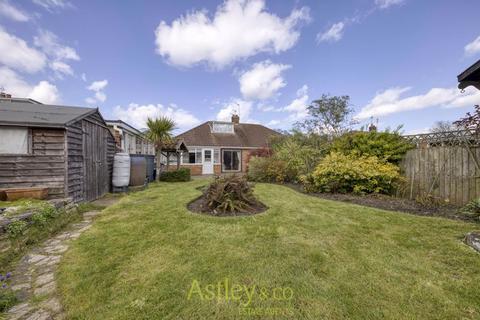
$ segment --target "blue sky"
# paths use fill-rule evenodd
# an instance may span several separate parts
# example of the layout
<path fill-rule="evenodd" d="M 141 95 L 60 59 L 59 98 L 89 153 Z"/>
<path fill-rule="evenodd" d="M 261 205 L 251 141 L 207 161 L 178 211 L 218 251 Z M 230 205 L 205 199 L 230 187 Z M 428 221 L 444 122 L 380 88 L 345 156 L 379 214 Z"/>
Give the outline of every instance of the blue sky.
<path fill-rule="evenodd" d="M 480 27 L 478 20 L 480 0 L 436 0 L 266 1 L 256 0 L 202 1 L 146 1 L 0 0 L 0 86 L 16 96 L 28 96 L 46 103 L 99 107 L 105 118 L 119 118 L 141 128 L 146 117 L 163 114 L 175 118 L 179 132 L 207 120 L 229 118 L 232 112 L 239 112 L 242 122 L 258 122 L 274 128 L 289 129 L 293 123 L 305 119 L 305 105 L 325 93 L 335 95 L 349 95 L 357 117 L 361 124 L 369 123 L 372 116 L 382 128 L 403 124 L 407 133 L 426 131 L 436 120 L 455 120 L 480 102 L 480 94 L 471 89 L 461 94 L 456 87 L 456 75 L 480 58 Z"/>

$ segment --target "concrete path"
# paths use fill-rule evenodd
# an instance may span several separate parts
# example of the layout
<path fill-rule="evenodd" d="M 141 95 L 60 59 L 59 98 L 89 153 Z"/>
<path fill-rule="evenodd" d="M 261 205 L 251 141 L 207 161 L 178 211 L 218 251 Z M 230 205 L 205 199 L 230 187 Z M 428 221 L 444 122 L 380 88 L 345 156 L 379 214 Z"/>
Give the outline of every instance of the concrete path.
<path fill-rule="evenodd" d="M 83 221 L 70 225 L 69 229 L 44 242 L 42 245 L 32 250 L 20 260 L 16 268 L 12 273 L 13 277 L 12 289 L 16 291 L 18 296 L 20 297 L 21 303 L 11 308 L 7 313 L 7 319 L 16 320 L 26 320 L 65 319 L 62 306 L 57 296 L 55 274 L 63 253 L 67 250 L 71 241 L 78 238 L 82 233 L 90 228 L 94 217 L 100 213 L 100 211 L 91 211 L 83 214 Z"/>

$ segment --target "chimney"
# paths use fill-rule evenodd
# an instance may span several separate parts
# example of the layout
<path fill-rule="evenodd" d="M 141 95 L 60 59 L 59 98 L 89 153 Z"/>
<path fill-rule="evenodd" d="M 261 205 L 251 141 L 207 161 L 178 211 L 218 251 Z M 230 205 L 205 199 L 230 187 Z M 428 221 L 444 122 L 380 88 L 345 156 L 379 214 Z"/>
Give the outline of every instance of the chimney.
<path fill-rule="evenodd" d="M 233 114 L 231 119 L 232 121 L 232 123 L 237 124 L 239 124 L 239 119 L 240 121 L 239 115 L 235 114 Z"/>

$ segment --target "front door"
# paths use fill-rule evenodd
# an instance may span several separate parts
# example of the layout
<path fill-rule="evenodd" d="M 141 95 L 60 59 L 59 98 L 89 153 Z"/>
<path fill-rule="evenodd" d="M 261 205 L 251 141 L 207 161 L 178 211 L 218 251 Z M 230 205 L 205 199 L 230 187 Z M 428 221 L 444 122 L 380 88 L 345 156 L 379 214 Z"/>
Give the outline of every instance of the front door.
<path fill-rule="evenodd" d="M 203 153 L 202 160 L 203 165 L 202 170 L 202 174 L 212 174 L 214 173 L 213 162 L 213 149 L 203 149 L 202 155 Z"/>

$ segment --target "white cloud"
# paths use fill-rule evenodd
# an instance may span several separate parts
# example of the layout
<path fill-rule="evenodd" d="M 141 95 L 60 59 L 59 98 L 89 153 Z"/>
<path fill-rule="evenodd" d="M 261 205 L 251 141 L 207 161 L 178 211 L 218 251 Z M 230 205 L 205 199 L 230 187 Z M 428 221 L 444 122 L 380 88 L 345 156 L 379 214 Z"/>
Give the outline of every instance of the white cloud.
<path fill-rule="evenodd" d="M 85 82 L 87 82 L 87 77 L 85 73 L 82 73 L 81 75 L 81 79 Z"/>
<path fill-rule="evenodd" d="M 297 120 L 305 118 L 308 114 L 308 113 L 307 109 L 309 100 L 308 91 L 308 87 L 307 85 L 303 85 L 296 93 L 297 97 L 290 104 L 283 109 L 286 111 L 291 112 L 293 113 L 289 116 L 291 120 Z"/>
<path fill-rule="evenodd" d="M 281 125 L 281 121 L 274 119 L 272 120 L 271 120 L 267 123 L 267 127 L 274 127 L 279 125 L 280 123 Z"/>
<path fill-rule="evenodd" d="M 92 91 L 97 92 L 105 89 L 108 84 L 108 80 L 104 79 L 106 80 L 96 81 L 92 82 L 90 86 L 87 87 L 87 89 Z"/>
<path fill-rule="evenodd" d="M 77 61 L 81 59 L 76 51 L 76 50 L 68 46 L 62 45 L 59 40 L 58 36 L 51 32 L 47 30 L 40 30 L 39 34 L 34 37 L 34 44 L 39 47 L 48 55 L 58 60 L 73 60 Z"/>
<path fill-rule="evenodd" d="M 255 55 L 260 52 L 279 53 L 287 50 L 295 45 L 300 35 L 298 28 L 300 22 L 309 20 L 309 10 L 305 7 L 293 10 L 287 18 L 281 18 L 274 14 L 266 11 L 264 0 L 228 0 L 217 8 L 215 14 L 211 19 L 206 10 L 193 11 L 173 21 L 170 25 L 162 20 L 155 32 L 156 52 L 173 65 L 188 67 L 203 62 L 217 68 L 221 68 L 237 60 Z"/>
<path fill-rule="evenodd" d="M 216 119 L 220 121 L 231 121 L 231 116 L 234 114 L 238 114 L 240 117 L 240 122 L 244 123 L 247 122 L 257 122 L 254 120 L 250 119 L 250 115 L 252 108 L 253 103 L 251 101 L 247 101 L 237 98 L 233 98 L 228 102 L 224 104 L 222 108 L 217 114 Z"/>
<path fill-rule="evenodd" d="M 283 77 L 282 76 L 282 72 L 290 68 L 290 65 L 279 64 L 275 64 L 268 60 L 254 64 L 252 68 L 241 75 L 239 79 L 240 85 L 240 91 L 245 99 L 259 99 L 263 100 L 271 97 L 280 89 L 286 85 Z"/>
<path fill-rule="evenodd" d="M 403 4 L 405 0 L 375 0 L 375 4 L 378 8 L 382 9 L 386 9 L 394 5 L 398 5 Z"/>
<path fill-rule="evenodd" d="M 161 104 L 152 104 L 142 105 L 134 103 L 130 103 L 128 107 L 116 106 L 113 111 L 115 117 L 128 123 L 140 129 L 145 128 L 146 124 L 147 118 L 154 118 L 160 116 L 165 116 L 174 120 L 178 127 L 178 129 L 186 129 L 191 127 L 200 123 L 200 120 L 186 110 L 179 108 L 175 105 L 165 106 Z"/>
<path fill-rule="evenodd" d="M 106 80 L 96 81 L 92 82 L 87 88 L 89 90 L 93 92 L 95 96 L 86 98 L 85 101 L 88 105 L 93 105 L 97 103 L 104 102 L 106 101 L 107 97 L 104 91 L 106 88 L 108 84 L 108 80 L 104 79 Z"/>
<path fill-rule="evenodd" d="M 403 94 L 412 89 L 409 87 L 394 87 L 379 93 L 365 106 L 361 110 L 356 117 L 358 119 L 365 119 L 371 117 L 377 117 L 405 111 L 415 110 L 438 106 L 447 108 L 452 107 L 458 107 L 471 106 L 480 101 L 480 91 L 470 87 L 466 89 L 464 93 L 455 87 L 451 88 L 433 88 L 424 94 L 402 98 Z"/>
<path fill-rule="evenodd" d="M 56 72 L 56 73 L 60 78 L 62 74 L 69 75 L 73 75 L 73 70 L 70 65 L 65 62 L 69 60 L 76 61 L 81 60 L 78 54 L 74 48 L 61 44 L 58 36 L 51 32 L 46 30 L 40 30 L 39 34 L 34 37 L 34 44 L 42 50 L 52 61 L 49 65 L 52 70 Z"/>
<path fill-rule="evenodd" d="M 8 33 L 0 27 L 0 63 L 10 68 L 29 73 L 34 73 L 40 71 L 45 67 L 47 60 L 45 55 L 41 52 L 31 47 L 23 40 Z"/>
<path fill-rule="evenodd" d="M 26 97 L 34 99 L 46 104 L 54 104 L 60 102 L 60 96 L 58 90 L 56 86 L 46 81 L 41 81 L 35 85 L 30 85 L 11 69 L 4 67 L 0 67 L 0 86 L 4 87 L 5 91 L 11 94 L 15 97 Z"/>
<path fill-rule="evenodd" d="M 24 22 L 29 20 L 30 19 L 29 15 L 24 12 L 11 4 L 8 0 L 0 0 L 0 15 L 2 15 L 15 21 Z"/>
<path fill-rule="evenodd" d="M 340 22 L 333 24 L 328 30 L 322 33 L 317 34 L 317 41 L 320 42 L 336 42 L 340 40 L 343 36 L 345 24 L 344 22 Z"/>
<path fill-rule="evenodd" d="M 70 65 L 67 64 L 61 61 L 54 61 L 49 64 L 49 67 L 59 75 L 63 74 L 68 75 L 73 75 L 73 70 Z"/>
<path fill-rule="evenodd" d="M 63 0 L 33 0 L 33 4 L 34 3 L 42 7 L 48 11 L 53 12 L 58 11 L 62 9 L 68 8 L 73 6 L 69 1 Z"/>
<path fill-rule="evenodd" d="M 471 56 L 480 53 L 480 36 L 478 36 L 478 37 L 464 47 L 465 54 L 469 56 Z"/>
<path fill-rule="evenodd" d="M 59 94 L 56 86 L 46 81 L 40 81 L 32 90 L 30 94 L 26 95 L 28 97 L 46 104 L 53 104 L 59 101 Z"/>

